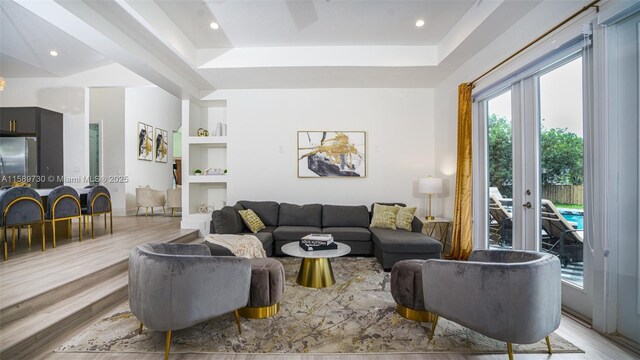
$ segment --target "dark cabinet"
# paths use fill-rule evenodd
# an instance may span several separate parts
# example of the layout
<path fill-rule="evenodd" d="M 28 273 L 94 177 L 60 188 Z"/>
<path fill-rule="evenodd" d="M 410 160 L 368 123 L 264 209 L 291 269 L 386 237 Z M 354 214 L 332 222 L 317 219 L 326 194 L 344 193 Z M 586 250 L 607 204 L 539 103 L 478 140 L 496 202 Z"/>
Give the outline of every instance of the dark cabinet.
<path fill-rule="evenodd" d="M 38 188 L 53 188 L 63 184 L 64 166 L 63 141 L 63 114 L 37 107 L 6 107 L 0 109 L 0 136 L 7 137 L 37 137 L 37 169 L 38 179 L 45 180 L 35 183 L 31 185 Z"/>
<path fill-rule="evenodd" d="M 0 130 L 4 136 L 4 134 L 11 136 L 32 136 L 36 134 L 36 119 L 38 115 L 37 113 L 40 108 L 30 107 L 28 108 L 0 108 Z"/>

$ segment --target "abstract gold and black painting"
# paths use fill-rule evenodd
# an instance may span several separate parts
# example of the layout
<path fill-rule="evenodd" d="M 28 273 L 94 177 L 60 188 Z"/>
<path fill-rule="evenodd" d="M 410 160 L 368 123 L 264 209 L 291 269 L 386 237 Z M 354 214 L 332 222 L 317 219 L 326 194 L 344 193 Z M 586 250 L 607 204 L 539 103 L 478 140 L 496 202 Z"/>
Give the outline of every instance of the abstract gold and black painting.
<path fill-rule="evenodd" d="M 366 177 L 366 132 L 362 131 L 298 131 L 298 177 L 308 178 L 319 177 Z"/>
<path fill-rule="evenodd" d="M 138 122 L 137 135 L 137 149 L 138 159 L 151 161 L 153 158 L 153 144 L 151 138 L 153 134 L 153 127 L 144 123 Z"/>
<path fill-rule="evenodd" d="M 165 130 L 156 127 L 155 132 L 154 140 L 155 144 L 155 162 L 162 162 L 166 163 L 168 160 L 168 132 Z"/>

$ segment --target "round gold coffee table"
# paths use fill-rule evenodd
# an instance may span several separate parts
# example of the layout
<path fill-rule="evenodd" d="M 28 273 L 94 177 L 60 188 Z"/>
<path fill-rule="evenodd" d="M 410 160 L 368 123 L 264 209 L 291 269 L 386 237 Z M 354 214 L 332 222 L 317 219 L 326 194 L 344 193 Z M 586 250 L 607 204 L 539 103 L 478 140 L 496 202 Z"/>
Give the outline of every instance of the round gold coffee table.
<path fill-rule="evenodd" d="M 336 242 L 338 248 L 331 250 L 322 250 L 306 251 L 301 248 L 298 242 L 293 242 L 282 246 L 281 251 L 286 254 L 292 256 L 302 258 L 302 262 L 300 268 L 297 279 L 297 283 L 302 286 L 314 288 L 322 288 L 332 286 L 335 282 L 334 274 L 331 267 L 330 258 L 340 257 L 349 254 L 352 249 L 347 245 L 342 243 Z"/>

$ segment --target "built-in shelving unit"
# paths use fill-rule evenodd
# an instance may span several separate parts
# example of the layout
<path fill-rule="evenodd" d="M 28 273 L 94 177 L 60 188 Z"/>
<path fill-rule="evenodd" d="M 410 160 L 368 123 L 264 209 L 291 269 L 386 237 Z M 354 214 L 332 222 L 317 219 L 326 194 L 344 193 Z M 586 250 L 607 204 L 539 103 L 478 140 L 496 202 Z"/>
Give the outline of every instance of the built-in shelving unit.
<path fill-rule="evenodd" d="M 227 167 L 227 151 L 228 137 L 219 133 L 220 129 L 219 122 L 226 130 L 226 101 L 217 100 L 210 101 L 184 100 L 182 105 L 183 128 L 187 132 L 183 139 L 183 154 L 182 167 L 183 189 L 183 211 L 182 228 L 195 228 L 200 230 L 202 236 L 208 234 L 212 211 L 226 205 L 227 187 L 230 179 L 228 175 L 206 175 L 207 170 L 213 171 L 218 170 L 223 172 Z M 198 136 L 199 129 L 208 131 L 208 136 Z M 203 175 L 195 175 L 196 168 L 201 171 Z M 200 213 L 203 204 L 206 209 L 206 213 Z"/>
<path fill-rule="evenodd" d="M 199 176 L 191 175 L 188 178 L 188 182 L 191 183 L 198 183 L 202 184 L 213 183 L 227 183 L 228 176 L 224 175 L 203 175 Z"/>

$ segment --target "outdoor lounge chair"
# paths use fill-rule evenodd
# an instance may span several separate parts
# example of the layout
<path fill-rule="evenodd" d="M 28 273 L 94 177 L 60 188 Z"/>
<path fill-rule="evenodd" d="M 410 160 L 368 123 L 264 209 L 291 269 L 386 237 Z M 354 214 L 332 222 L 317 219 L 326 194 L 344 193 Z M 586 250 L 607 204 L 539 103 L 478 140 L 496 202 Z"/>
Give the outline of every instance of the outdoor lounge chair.
<path fill-rule="evenodd" d="M 542 228 L 546 233 L 542 240 L 542 251 L 551 253 L 558 256 L 563 267 L 573 262 L 583 262 L 583 230 L 574 229 L 572 225 L 568 222 L 551 201 L 542 198 L 541 205 L 541 222 Z"/>
<path fill-rule="evenodd" d="M 511 246 L 512 242 L 511 238 L 512 228 L 512 219 L 511 215 L 502 204 L 498 197 L 494 194 L 490 192 L 489 199 L 489 207 L 490 215 L 493 220 L 490 224 L 490 239 L 492 243 L 501 246 Z"/>

